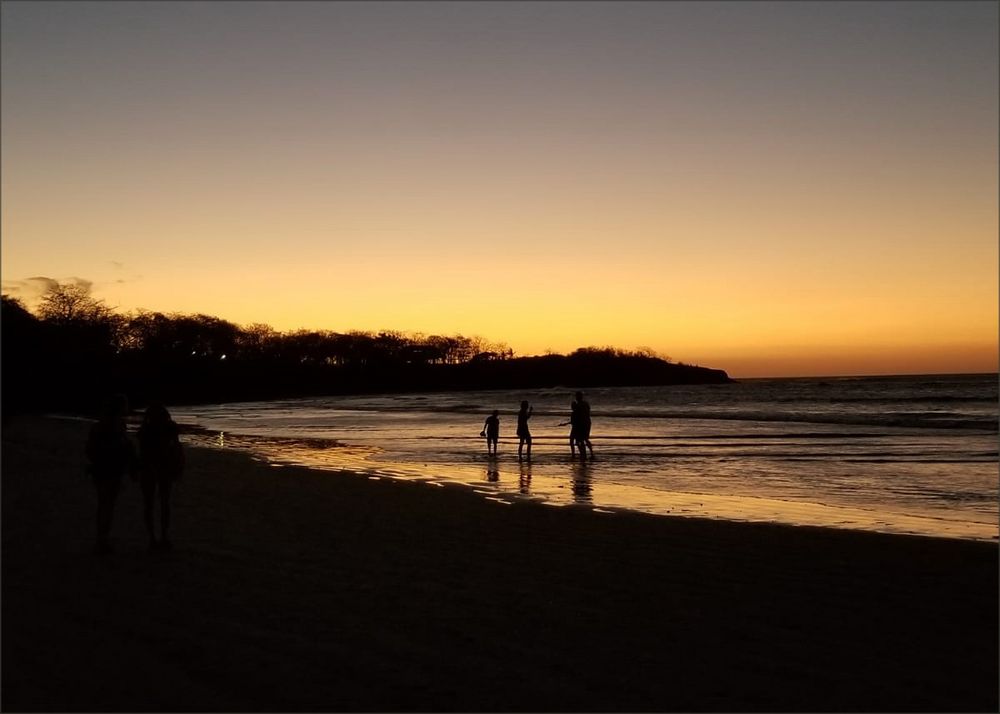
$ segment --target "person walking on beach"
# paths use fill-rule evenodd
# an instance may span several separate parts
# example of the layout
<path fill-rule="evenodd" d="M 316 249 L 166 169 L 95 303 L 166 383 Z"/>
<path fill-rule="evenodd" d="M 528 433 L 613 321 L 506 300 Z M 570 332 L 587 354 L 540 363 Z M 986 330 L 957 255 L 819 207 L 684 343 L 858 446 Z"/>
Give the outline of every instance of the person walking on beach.
<path fill-rule="evenodd" d="M 184 464 L 184 455 L 179 439 L 177 426 L 164 406 L 157 403 L 147 407 L 142 424 L 138 430 L 140 479 L 144 502 L 144 520 L 149 540 L 150 549 L 160 548 L 168 549 L 172 546 L 168 536 L 170 520 L 170 499 L 172 483 L 180 479 Z M 154 523 L 154 504 L 157 491 L 159 492 L 160 510 L 160 540 L 156 541 Z"/>
<path fill-rule="evenodd" d="M 89 432 L 85 450 L 88 461 L 88 471 L 94 484 L 97 495 L 97 537 L 95 549 L 98 554 L 107 554 L 113 552 L 110 536 L 114 507 L 122 485 L 123 476 L 134 468 L 135 452 L 127 433 L 126 418 L 128 411 L 127 397 L 117 393 L 107 400 L 100 416 Z"/>
<path fill-rule="evenodd" d="M 488 454 L 496 455 L 499 436 L 499 410 L 494 410 L 491 415 L 485 420 L 483 430 L 480 435 L 486 437 Z"/>
<path fill-rule="evenodd" d="M 522 451 L 525 445 L 527 446 L 527 457 L 530 461 L 531 455 L 531 448 L 532 438 L 529 430 L 528 423 L 534 408 L 525 399 L 521 404 L 517 419 L 517 435 L 519 439 L 518 452 L 518 458 L 522 459 Z"/>
<path fill-rule="evenodd" d="M 591 422 L 591 408 L 589 403 L 584 399 L 584 395 L 582 391 L 578 391 L 574 394 L 576 398 L 575 402 L 576 406 L 575 412 L 576 418 L 575 428 L 577 444 L 582 458 L 586 456 L 584 445 L 589 451 L 590 458 L 594 458 L 594 453 L 590 440 Z"/>

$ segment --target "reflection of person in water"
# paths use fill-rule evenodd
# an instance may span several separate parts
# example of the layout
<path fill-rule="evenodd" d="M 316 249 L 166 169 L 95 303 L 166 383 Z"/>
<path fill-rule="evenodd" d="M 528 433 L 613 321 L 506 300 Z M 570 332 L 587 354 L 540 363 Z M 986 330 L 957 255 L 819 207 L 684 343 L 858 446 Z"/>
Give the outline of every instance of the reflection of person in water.
<path fill-rule="evenodd" d="M 517 418 L 517 435 L 519 439 L 518 452 L 518 458 L 522 459 L 522 451 L 525 445 L 527 446 L 527 457 L 530 461 L 531 455 L 531 446 L 532 440 L 528 425 L 528 421 L 533 411 L 533 407 L 529 406 L 529 402 L 525 400 L 521 402 L 520 409 Z"/>
<path fill-rule="evenodd" d="M 580 504 L 592 504 L 592 484 L 589 469 L 589 465 L 586 460 L 582 460 L 572 466 L 571 476 L 572 480 L 571 486 L 574 502 Z"/>
<path fill-rule="evenodd" d="M 498 410 L 494 410 L 491 415 L 485 420 L 483 430 L 480 435 L 486 437 L 488 454 L 496 455 L 499 436 L 499 414 Z"/>
<path fill-rule="evenodd" d="M 523 463 L 520 465 L 519 484 L 519 492 L 524 495 L 530 495 L 531 477 L 531 467 L 530 463 Z"/>
<path fill-rule="evenodd" d="M 487 468 L 487 481 L 492 482 L 499 482 L 499 471 L 495 459 L 490 459 Z"/>

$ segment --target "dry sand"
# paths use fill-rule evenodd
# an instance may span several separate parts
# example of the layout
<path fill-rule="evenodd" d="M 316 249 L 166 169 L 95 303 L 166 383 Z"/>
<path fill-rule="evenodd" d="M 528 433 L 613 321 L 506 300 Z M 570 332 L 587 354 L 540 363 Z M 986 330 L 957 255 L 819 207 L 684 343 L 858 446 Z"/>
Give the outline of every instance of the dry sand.
<path fill-rule="evenodd" d="M 4 424 L 2 462 L 3 563 L 2 706 L 5 711 L 268 711 L 407 710 L 848 711 L 923 710 L 996 711 L 998 704 L 998 553 L 997 544 L 553 508 L 525 502 L 505 507 L 463 490 L 259 464 L 241 453 L 189 448 L 189 469 L 175 496 L 173 552 L 147 552 L 137 485 L 129 484 L 116 509 L 114 556 L 92 555 L 95 498 L 81 461 L 86 423 L 23 417 Z"/>

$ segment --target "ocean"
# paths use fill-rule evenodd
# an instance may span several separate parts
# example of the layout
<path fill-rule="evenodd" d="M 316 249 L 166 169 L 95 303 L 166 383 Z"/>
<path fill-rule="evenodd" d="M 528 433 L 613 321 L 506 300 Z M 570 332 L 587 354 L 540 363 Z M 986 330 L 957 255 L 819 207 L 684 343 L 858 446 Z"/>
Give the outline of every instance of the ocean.
<path fill-rule="evenodd" d="M 270 463 L 355 471 L 367 477 L 422 481 L 435 487 L 467 487 L 501 507 L 526 498 L 553 507 L 579 507 L 612 514 L 622 509 L 675 517 L 705 517 L 996 541 L 998 536 L 998 378 L 997 374 L 804 379 L 748 379 L 721 385 L 583 388 L 592 407 L 594 460 L 570 457 L 568 421 L 574 386 L 541 389 L 344 396 L 171 408 L 175 420 L 187 427 L 185 438 L 195 443 L 245 450 Z M 529 426 L 534 440 L 531 461 L 517 459 L 516 416 L 521 399 L 535 407 Z M 499 455 L 490 458 L 479 432 L 492 409 L 501 411 Z"/>

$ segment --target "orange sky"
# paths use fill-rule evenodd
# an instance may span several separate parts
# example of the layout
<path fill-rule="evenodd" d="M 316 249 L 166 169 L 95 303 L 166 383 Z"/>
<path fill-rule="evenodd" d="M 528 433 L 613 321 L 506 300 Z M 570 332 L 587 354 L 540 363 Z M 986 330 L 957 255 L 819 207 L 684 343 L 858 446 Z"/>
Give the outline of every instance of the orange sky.
<path fill-rule="evenodd" d="M 380 329 L 483 335 L 527 354 L 590 345 L 641 346 L 743 376 L 996 371 L 998 342 L 997 11 L 994 3 L 845 3 L 841 4 L 311 3 L 6 3 L 3 7 L 2 274 L 5 292 L 30 298 L 32 276 L 93 280 L 95 294 L 120 308 L 209 313 L 241 323 L 266 322 L 277 328 Z"/>

